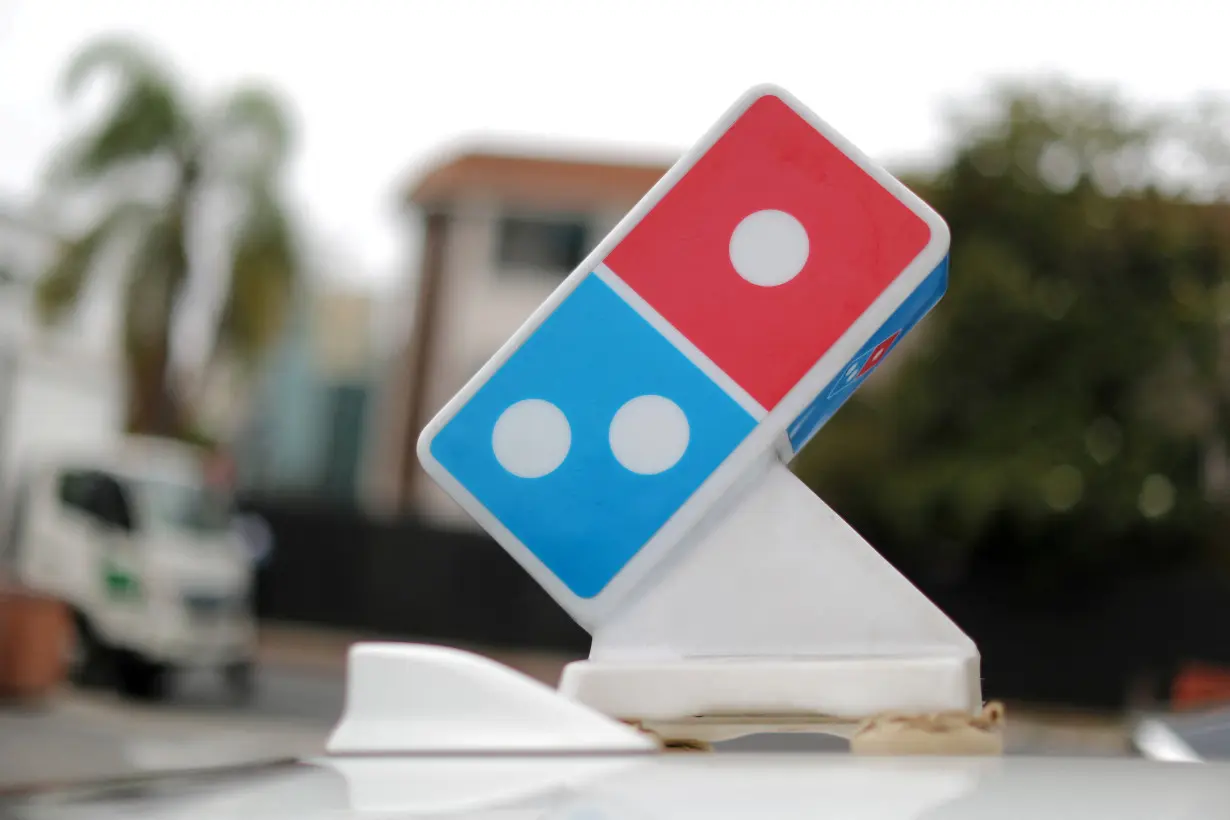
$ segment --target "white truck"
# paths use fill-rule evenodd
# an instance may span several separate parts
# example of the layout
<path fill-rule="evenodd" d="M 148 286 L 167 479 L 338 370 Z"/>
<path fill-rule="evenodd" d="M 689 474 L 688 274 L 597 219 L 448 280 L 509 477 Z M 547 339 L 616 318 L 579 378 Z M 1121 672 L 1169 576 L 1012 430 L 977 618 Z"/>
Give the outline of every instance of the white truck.
<path fill-rule="evenodd" d="M 252 689 L 255 630 L 250 595 L 254 577 L 253 561 L 233 521 L 230 493 L 207 482 L 201 453 L 179 442 L 122 435 L 122 383 L 105 363 L 23 345 L 10 347 L 0 367 L 0 490 L 4 543 L 0 550 L 10 573 L 24 586 L 57 596 L 71 607 L 75 629 L 71 647 L 66 647 L 70 678 L 82 686 L 114 686 L 124 695 L 142 699 L 166 698 L 176 671 L 194 666 L 218 669 L 232 694 L 246 698 Z"/>

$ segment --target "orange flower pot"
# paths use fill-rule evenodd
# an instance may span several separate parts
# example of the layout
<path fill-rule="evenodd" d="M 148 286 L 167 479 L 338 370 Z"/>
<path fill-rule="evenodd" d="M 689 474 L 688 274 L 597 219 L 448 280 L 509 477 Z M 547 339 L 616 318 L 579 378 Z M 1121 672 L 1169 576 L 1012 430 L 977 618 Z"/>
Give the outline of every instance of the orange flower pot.
<path fill-rule="evenodd" d="M 0 581 L 0 698 L 25 701 L 42 699 L 48 696 L 62 683 L 66 672 L 65 649 L 70 638 L 70 622 L 67 607 L 59 600 L 21 588 L 3 585 Z"/>

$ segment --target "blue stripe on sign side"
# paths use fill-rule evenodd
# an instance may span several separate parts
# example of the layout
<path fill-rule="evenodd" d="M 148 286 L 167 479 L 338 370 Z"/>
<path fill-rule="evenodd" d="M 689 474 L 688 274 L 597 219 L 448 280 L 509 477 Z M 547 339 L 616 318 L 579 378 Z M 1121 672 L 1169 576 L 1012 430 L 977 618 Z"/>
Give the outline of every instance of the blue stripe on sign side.
<path fill-rule="evenodd" d="M 890 347 L 888 354 L 938 302 L 947 290 L 949 262 L 947 255 L 881 326 L 863 347 L 820 392 L 814 400 L 789 426 L 788 434 L 793 452 L 797 454 L 832 417 L 865 380 L 875 368 L 860 376 L 850 375 L 858 372 L 876 348 L 895 333 L 900 334 Z"/>
<path fill-rule="evenodd" d="M 469 493 L 574 594 L 586 599 L 596 596 L 723 462 L 758 422 L 596 275 L 590 274 L 579 284 L 441 429 L 430 445 L 434 457 Z M 611 423 L 621 406 L 644 394 L 667 397 L 682 410 L 688 421 L 688 444 L 678 462 L 656 475 L 637 474 L 623 467 L 611 449 Z M 566 457 L 555 470 L 538 478 L 521 478 L 503 469 L 491 444 L 494 426 L 506 408 L 527 398 L 549 402 L 561 411 L 569 424 L 570 442 Z"/>

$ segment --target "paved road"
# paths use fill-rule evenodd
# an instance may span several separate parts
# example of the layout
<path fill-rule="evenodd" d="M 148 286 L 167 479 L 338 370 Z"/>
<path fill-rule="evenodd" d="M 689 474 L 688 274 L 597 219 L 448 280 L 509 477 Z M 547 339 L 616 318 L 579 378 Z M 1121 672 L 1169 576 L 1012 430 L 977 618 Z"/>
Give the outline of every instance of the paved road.
<path fill-rule="evenodd" d="M 197 673 L 178 682 L 177 691 L 167 705 L 168 709 L 203 714 L 214 714 L 232 717 L 250 715 L 279 720 L 291 720 L 314 726 L 331 727 L 340 716 L 344 701 L 344 679 L 340 670 L 332 671 L 325 669 L 264 664 L 258 674 L 256 694 L 250 703 L 239 705 L 230 702 L 219 680 L 208 673 Z"/>
<path fill-rule="evenodd" d="M 43 709 L 0 709 L 0 787 L 21 783 L 121 776 L 143 771 L 206 767 L 318 754 L 341 710 L 344 686 L 340 675 L 310 674 L 295 668 L 267 667 L 261 671 L 259 694 L 251 704 L 238 708 L 227 703 L 225 689 L 205 675 L 184 681 L 183 691 L 166 704 L 144 706 L 125 702 L 108 693 L 65 691 Z"/>
<path fill-rule="evenodd" d="M 45 709 L 17 710 L 0 707 L 0 787 L 35 780 L 56 780 L 124 775 L 143 770 L 206 766 L 318 753 L 343 709 L 345 683 L 340 663 L 289 663 L 265 662 L 259 667 L 255 697 L 245 705 L 232 703 L 220 679 L 209 673 L 192 673 L 179 679 L 172 697 L 164 704 L 148 705 L 126 702 L 109 693 L 66 691 Z M 549 677 L 553 671 L 545 666 L 540 677 Z"/>

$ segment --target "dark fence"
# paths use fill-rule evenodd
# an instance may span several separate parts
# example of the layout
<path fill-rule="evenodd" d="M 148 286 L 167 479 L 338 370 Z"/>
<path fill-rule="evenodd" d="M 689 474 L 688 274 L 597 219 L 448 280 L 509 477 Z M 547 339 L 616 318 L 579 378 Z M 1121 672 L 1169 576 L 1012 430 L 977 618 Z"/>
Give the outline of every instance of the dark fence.
<path fill-rule="evenodd" d="M 276 548 L 258 583 L 258 613 L 265 618 L 332 626 L 436 641 L 585 652 L 589 638 L 501 548 L 483 534 L 439 530 L 412 519 L 378 522 L 353 509 L 303 500 L 245 500 L 244 507 L 267 518 L 275 534 Z M 1160 689 L 1185 660 L 1230 664 L 1230 587 L 1208 573 L 1175 571 L 1144 577 L 1107 578 L 1063 598 L 1024 594 L 1001 574 L 970 573 L 958 580 L 940 583 L 902 566 L 902 570 L 979 644 L 983 661 L 984 691 L 988 697 L 1096 708 L 1121 708 L 1132 684 L 1147 677 Z"/>
<path fill-rule="evenodd" d="M 258 578 L 257 609 L 260 617 L 447 641 L 585 652 L 589 638 L 503 550 L 482 533 L 436 529 L 412 518 L 376 521 L 351 508 L 310 501 L 283 500 L 244 500 L 244 509 L 264 516 L 274 532 L 275 550 Z"/>

